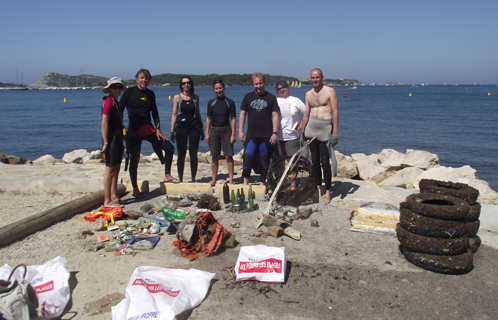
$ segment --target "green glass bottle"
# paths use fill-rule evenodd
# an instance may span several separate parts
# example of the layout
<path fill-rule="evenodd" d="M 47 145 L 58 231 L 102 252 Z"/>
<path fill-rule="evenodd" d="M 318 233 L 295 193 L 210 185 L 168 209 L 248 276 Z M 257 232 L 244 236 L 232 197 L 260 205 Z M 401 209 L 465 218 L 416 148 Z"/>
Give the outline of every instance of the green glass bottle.
<path fill-rule="evenodd" d="M 231 190 L 231 203 L 233 206 L 236 202 L 236 198 L 234 190 Z"/>

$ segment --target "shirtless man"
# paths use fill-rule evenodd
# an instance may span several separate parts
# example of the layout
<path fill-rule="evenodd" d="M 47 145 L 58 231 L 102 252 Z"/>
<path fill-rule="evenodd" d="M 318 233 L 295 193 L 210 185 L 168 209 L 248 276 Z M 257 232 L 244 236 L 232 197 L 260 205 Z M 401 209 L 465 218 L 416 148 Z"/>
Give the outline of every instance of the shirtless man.
<path fill-rule="evenodd" d="M 312 158 L 314 175 L 317 182 L 318 188 L 321 188 L 322 180 L 322 169 L 325 182 L 325 201 L 328 205 L 331 199 L 330 192 L 332 177 L 332 172 L 330 164 L 330 151 L 334 145 L 338 143 L 338 124 L 339 120 L 338 103 L 336 92 L 332 87 L 324 86 L 323 82 L 324 76 L 320 69 L 316 68 L 311 71 L 311 81 L 314 87 L 306 93 L 306 109 L 303 117 L 302 126 L 302 135 L 308 140 L 316 136 L 316 138 L 310 145 L 310 149 Z"/>

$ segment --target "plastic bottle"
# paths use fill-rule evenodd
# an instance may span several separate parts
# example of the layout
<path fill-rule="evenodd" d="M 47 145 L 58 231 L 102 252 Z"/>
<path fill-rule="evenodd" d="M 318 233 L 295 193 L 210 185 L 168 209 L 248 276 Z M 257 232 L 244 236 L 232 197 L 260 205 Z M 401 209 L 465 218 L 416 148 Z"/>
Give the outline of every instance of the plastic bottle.
<path fill-rule="evenodd" d="M 163 213 L 165 219 L 169 221 L 169 222 L 173 222 L 177 220 L 183 220 L 185 219 L 185 215 L 181 212 L 171 208 L 165 207 L 160 211 Z"/>
<path fill-rule="evenodd" d="M 231 202 L 233 206 L 236 202 L 236 198 L 234 190 L 231 190 Z"/>
<path fill-rule="evenodd" d="M 230 198 L 229 187 L 227 182 L 225 182 L 223 186 L 223 195 L 224 203 L 226 204 L 230 203 Z"/>

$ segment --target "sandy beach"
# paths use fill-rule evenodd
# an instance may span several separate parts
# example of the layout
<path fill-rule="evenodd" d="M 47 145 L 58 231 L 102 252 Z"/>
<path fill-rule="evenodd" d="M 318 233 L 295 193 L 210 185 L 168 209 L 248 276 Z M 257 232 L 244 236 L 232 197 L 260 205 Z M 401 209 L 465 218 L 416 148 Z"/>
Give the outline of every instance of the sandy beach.
<path fill-rule="evenodd" d="M 298 319 L 316 319 L 389 318 L 492 319 L 498 317 L 498 307 L 496 303 L 497 249 L 483 240 L 483 244 L 474 256 L 474 269 L 468 274 L 457 276 L 439 274 L 424 270 L 408 263 L 398 249 L 399 241 L 393 236 L 350 231 L 350 213 L 359 205 L 370 201 L 397 204 L 414 191 L 398 188 L 379 188 L 368 182 L 345 179 L 334 179 L 332 201 L 328 206 L 321 201 L 310 205 L 314 211 L 309 219 L 294 221 L 303 237 L 298 241 L 285 236 L 279 238 L 254 236 L 260 232 L 255 228 L 256 212 L 236 214 L 224 209 L 212 212 L 219 222 L 235 235 L 239 244 L 236 248 L 223 250 L 214 257 L 201 256 L 194 261 L 181 257 L 178 250 L 170 244 L 176 239 L 174 235 L 164 234 L 154 250 L 140 252 L 134 256 L 126 255 L 116 256 L 108 252 L 92 250 L 98 235 L 105 234 L 112 237 L 112 231 L 98 231 L 93 235 L 82 236 L 80 231 L 94 226 L 81 218 L 88 210 L 0 248 L 1 264 L 16 265 L 21 262 L 28 265 L 41 264 L 58 256 L 68 259 L 71 274 L 72 302 L 62 319 L 111 319 L 111 308 L 124 298 L 126 286 L 134 268 L 145 265 L 181 268 L 194 268 L 216 273 L 207 296 L 200 306 L 181 315 L 178 319 L 273 319 L 277 318 Z M 272 284 L 249 281 L 240 283 L 234 282 L 233 269 L 241 246 L 257 244 L 285 247 L 288 264 L 288 274 L 284 284 Z M 0 227 L 91 193 L 87 192 L 68 192 L 46 187 L 31 188 L 23 190 L 1 190 L 0 195 Z M 83 185 L 102 184 L 104 167 L 98 164 L 10 165 L 1 164 L 0 180 L 13 179 L 28 181 L 51 180 L 70 181 L 77 178 Z M 128 193 L 122 198 L 129 201 L 124 210 L 138 210 L 144 204 L 155 204 L 162 195 L 158 186 L 163 174 L 162 166 L 156 162 L 140 164 L 138 177 L 149 181 L 151 193 L 144 199 L 135 199 Z M 197 184 L 185 184 L 184 188 L 205 187 L 211 178 L 210 165 L 200 163 Z M 478 234 L 496 233 L 497 229 L 488 224 Z M 496 212 L 496 205 L 483 206 L 488 216 Z M 226 168 L 220 166 L 219 185 L 226 177 Z M 267 202 L 257 196 L 256 201 L 262 209 L 267 206 Z M 319 227 L 311 227 L 310 219 L 318 220 Z M 121 172 L 120 177 L 127 182 L 127 173 Z M 240 222 L 240 228 L 230 227 L 236 221 Z M 236 182 L 240 182 L 240 171 L 237 171 Z"/>

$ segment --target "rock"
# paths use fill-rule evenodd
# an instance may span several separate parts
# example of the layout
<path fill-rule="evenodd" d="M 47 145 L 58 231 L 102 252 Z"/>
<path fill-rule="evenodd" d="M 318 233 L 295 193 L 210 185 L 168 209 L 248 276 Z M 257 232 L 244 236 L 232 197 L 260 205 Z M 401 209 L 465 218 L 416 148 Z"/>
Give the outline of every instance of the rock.
<path fill-rule="evenodd" d="M 12 155 L 8 155 L 1 153 L 0 154 L 0 162 L 7 164 L 31 164 L 32 162 L 28 160 Z"/>
<path fill-rule="evenodd" d="M 83 157 L 87 156 L 89 153 L 84 149 L 79 149 L 68 153 L 65 153 L 62 159 L 65 163 L 82 163 Z"/>
<path fill-rule="evenodd" d="M 395 171 L 399 170 L 403 168 L 403 162 L 405 159 L 405 154 L 403 154 L 393 149 L 384 149 L 378 156 L 378 161 L 381 166 L 387 171 Z"/>
<path fill-rule="evenodd" d="M 415 167 L 408 167 L 396 172 L 393 172 L 394 174 L 379 182 L 378 183 L 379 186 L 385 186 L 400 187 L 408 189 L 414 189 L 417 177 L 421 175 L 424 171 L 422 169 Z"/>
<path fill-rule="evenodd" d="M 283 233 L 283 228 L 279 226 L 270 226 L 267 231 L 269 235 L 270 235 L 276 238 L 280 237 Z"/>
<path fill-rule="evenodd" d="M 386 172 L 381 172 L 370 179 L 370 181 L 372 181 L 378 184 L 394 175 L 396 175 L 396 172 L 394 171 L 384 171 Z"/>
<path fill-rule="evenodd" d="M 360 154 L 352 154 L 351 157 L 356 160 L 359 176 L 362 180 L 366 180 L 370 179 L 381 172 L 385 172 L 385 168 L 381 166 L 378 161 L 378 155 L 374 154 L 367 156 L 364 154 Z"/>
<path fill-rule="evenodd" d="M 199 151 L 198 156 L 198 163 L 205 163 L 210 164 L 211 162 L 211 157 L 209 152 L 204 153 L 200 153 Z"/>
<path fill-rule="evenodd" d="M 434 168 L 439 166 L 439 159 L 437 155 L 426 151 L 415 150 L 411 149 L 407 149 L 405 157 L 402 164 L 403 167 L 417 167 L 423 170 Z"/>
<path fill-rule="evenodd" d="M 45 155 L 33 161 L 33 164 L 36 165 L 41 165 L 59 163 L 63 163 L 65 162 L 61 159 L 56 159 L 51 155 Z"/>
<path fill-rule="evenodd" d="M 149 156 L 149 159 L 152 161 L 158 161 L 159 159 L 158 155 L 154 152 Z"/>
<path fill-rule="evenodd" d="M 92 160 L 98 159 L 102 159 L 102 156 L 99 156 L 99 154 L 100 150 L 96 150 L 91 152 L 82 158 L 82 163 L 85 164 L 89 161 Z"/>
<path fill-rule="evenodd" d="M 235 167 L 236 166 L 243 166 L 243 154 L 244 150 L 242 149 L 239 153 L 234 155 L 233 158 Z"/>
<path fill-rule="evenodd" d="M 345 178 L 354 179 L 358 177 L 358 173 L 357 164 L 355 160 L 351 157 L 350 156 L 346 156 L 337 151 L 335 151 L 335 153 L 337 161 L 337 176 L 343 178 Z"/>

